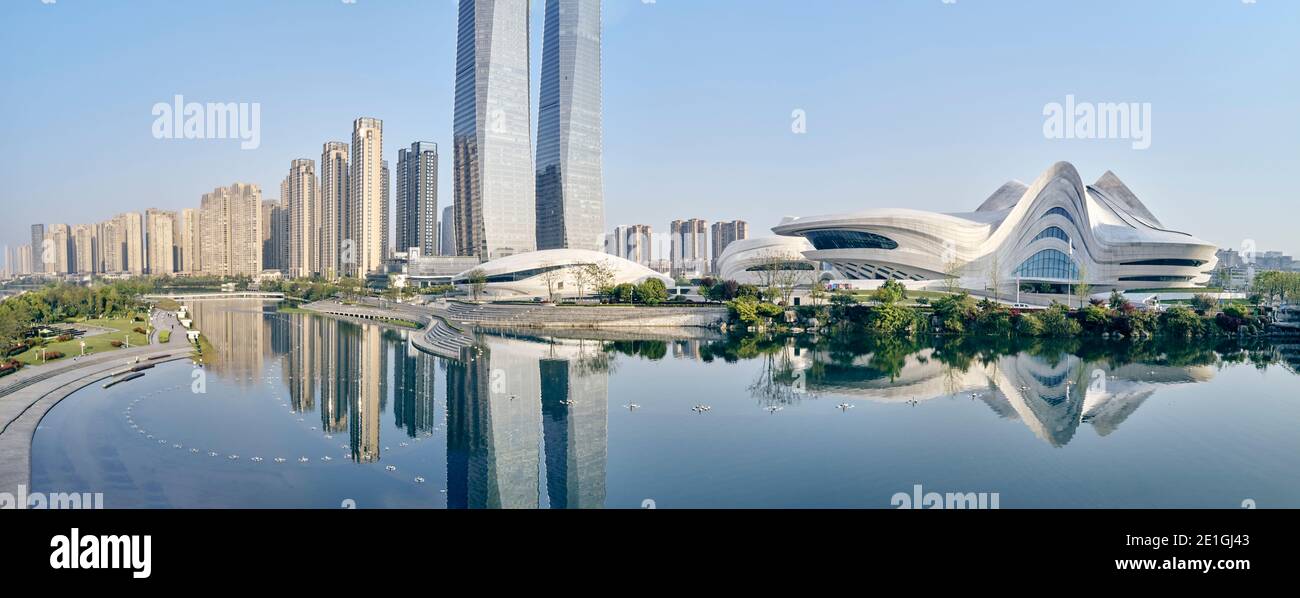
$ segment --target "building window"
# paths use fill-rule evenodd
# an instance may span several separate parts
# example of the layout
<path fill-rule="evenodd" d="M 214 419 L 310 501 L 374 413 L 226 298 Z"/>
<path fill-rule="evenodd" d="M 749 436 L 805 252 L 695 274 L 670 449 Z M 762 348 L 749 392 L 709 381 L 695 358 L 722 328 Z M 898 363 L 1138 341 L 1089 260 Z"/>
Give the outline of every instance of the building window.
<path fill-rule="evenodd" d="M 1118 281 L 1127 282 L 1187 282 L 1191 280 L 1192 276 L 1162 275 L 1155 275 L 1153 276 L 1140 276 L 1120 277 Z"/>
<path fill-rule="evenodd" d="M 1058 215 L 1063 217 L 1070 221 L 1073 224 L 1077 225 L 1072 215 L 1068 211 L 1061 207 L 1055 207 L 1045 212 L 1044 217 L 1052 215 Z"/>
<path fill-rule="evenodd" d="M 1149 260 L 1142 260 L 1122 263 L 1121 265 L 1156 266 L 1175 266 L 1198 267 L 1208 263 L 1204 260 L 1186 259 L 1153 259 Z"/>
<path fill-rule="evenodd" d="M 1054 238 L 1059 239 L 1067 243 L 1070 243 L 1070 236 L 1062 229 L 1055 226 L 1050 226 L 1039 233 L 1030 241 L 1032 242 L 1047 238 Z"/>
<path fill-rule="evenodd" d="M 1053 249 L 1046 249 L 1038 252 L 1021 264 L 1015 273 L 1019 278 L 1062 280 L 1073 280 L 1078 278 L 1078 267 L 1070 257 L 1061 251 Z"/>
<path fill-rule="evenodd" d="M 801 233 L 819 250 L 838 249 L 879 249 L 892 250 L 898 247 L 897 242 L 884 236 L 863 231 L 845 230 L 820 230 Z"/>

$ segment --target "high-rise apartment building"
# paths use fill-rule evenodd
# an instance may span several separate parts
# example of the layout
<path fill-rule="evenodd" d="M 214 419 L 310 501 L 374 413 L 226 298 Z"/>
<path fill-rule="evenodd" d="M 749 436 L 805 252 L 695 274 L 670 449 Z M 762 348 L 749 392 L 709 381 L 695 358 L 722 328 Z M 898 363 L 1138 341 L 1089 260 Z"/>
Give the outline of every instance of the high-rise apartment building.
<path fill-rule="evenodd" d="M 257 185 L 236 183 L 228 187 L 220 187 L 202 197 L 200 223 L 201 242 L 200 247 L 201 273 L 218 276 L 257 276 L 262 271 L 262 228 L 261 191 Z"/>
<path fill-rule="evenodd" d="M 73 271 L 78 274 L 86 275 L 95 274 L 101 272 L 100 267 L 98 239 L 96 225 L 79 224 L 72 227 L 72 244 L 74 253 L 73 264 Z"/>
<path fill-rule="evenodd" d="M 289 262 L 287 268 L 290 277 L 302 278 L 321 273 L 319 254 L 320 246 L 321 210 L 314 159 L 295 159 L 282 186 L 283 197 L 289 220 Z M 259 230 L 259 244 L 262 235 Z"/>
<path fill-rule="evenodd" d="M 146 272 L 147 260 L 145 241 L 145 227 L 143 215 L 137 212 L 128 212 L 117 216 L 119 231 L 122 237 L 122 244 L 123 272 L 135 276 L 141 276 Z"/>
<path fill-rule="evenodd" d="M 607 236 L 605 251 L 610 254 L 644 265 L 649 265 L 654 258 L 653 251 L 653 233 L 651 225 L 636 224 L 634 225 L 622 225 L 615 227 L 613 232 Z"/>
<path fill-rule="evenodd" d="M 436 143 L 417 141 L 408 149 L 399 149 L 399 155 L 396 185 L 396 251 L 405 252 L 412 247 L 419 247 L 424 256 L 437 255 L 439 250 L 438 241 L 439 234 L 437 204 L 438 164 L 438 149 Z"/>
<path fill-rule="evenodd" d="M 546 0 L 537 131 L 536 192 L 537 249 L 574 248 L 600 250 L 604 228 L 602 154 L 601 0 Z"/>
<path fill-rule="evenodd" d="M 62 274 L 73 273 L 74 257 L 72 253 L 72 239 L 70 226 L 63 224 L 51 224 L 47 230 L 44 246 L 43 259 L 45 263 L 45 269 L 46 273 Z"/>
<path fill-rule="evenodd" d="M 746 221 L 738 220 L 734 221 L 720 221 L 712 224 L 712 271 L 717 273 L 717 263 L 722 253 L 729 244 L 735 241 L 748 238 L 748 225 Z"/>
<path fill-rule="evenodd" d="M 709 265 L 708 223 L 700 219 L 691 219 L 687 220 L 675 220 L 670 225 L 671 247 L 671 261 L 673 272 L 680 275 L 701 274 L 707 273 Z"/>
<path fill-rule="evenodd" d="M 199 273 L 202 269 L 201 253 L 202 249 L 201 218 L 201 208 L 185 208 L 180 213 L 180 231 L 178 243 L 180 260 L 178 267 L 180 271 L 189 274 Z"/>
<path fill-rule="evenodd" d="M 320 214 L 319 256 L 322 275 L 330 279 L 337 278 L 343 270 L 340 261 L 344 240 L 348 238 L 349 222 L 347 218 L 349 210 L 349 148 L 346 142 L 331 141 L 323 144 L 319 174 Z"/>
<path fill-rule="evenodd" d="M 382 120 L 363 116 L 354 121 L 349 178 L 349 206 L 348 215 L 349 233 L 345 243 L 345 255 L 343 261 L 344 270 L 351 276 L 362 277 L 383 267 L 387 256 L 387 208 L 385 204 L 385 166 L 382 156 Z"/>
<path fill-rule="evenodd" d="M 288 212 L 280 200 L 263 200 L 262 205 L 262 222 L 263 270 L 278 271 L 284 272 L 288 269 L 289 261 L 287 257 L 289 248 L 288 235 L 290 228 L 288 221 Z"/>
<path fill-rule="evenodd" d="M 43 254 L 45 237 L 45 224 L 33 224 L 31 227 L 31 250 L 33 257 L 33 262 L 31 265 L 33 273 L 40 273 L 44 272 Z"/>
<path fill-rule="evenodd" d="M 164 211 L 155 209 L 150 209 L 145 211 L 147 259 L 147 272 L 153 275 L 169 275 L 176 271 L 175 258 L 175 236 L 177 215 L 173 212 Z"/>
<path fill-rule="evenodd" d="M 33 258 L 32 249 L 29 244 L 23 244 L 16 247 L 17 253 L 16 275 L 27 275 L 33 273 Z"/>
<path fill-rule="evenodd" d="M 536 183 L 531 144 L 529 0 L 460 0 L 459 11 L 453 134 L 453 187 L 457 254 L 488 260 L 536 250 Z"/>
<path fill-rule="evenodd" d="M 455 222 L 454 207 L 449 206 L 443 209 L 441 225 L 439 255 L 446 256 L 457 256 L 455 233 Z"/>

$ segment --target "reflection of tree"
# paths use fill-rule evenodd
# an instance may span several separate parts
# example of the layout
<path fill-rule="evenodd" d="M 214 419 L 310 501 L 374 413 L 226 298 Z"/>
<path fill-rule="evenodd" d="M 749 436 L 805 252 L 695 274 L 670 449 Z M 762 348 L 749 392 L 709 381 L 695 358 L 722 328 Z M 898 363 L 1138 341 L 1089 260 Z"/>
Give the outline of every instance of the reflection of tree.
<path fill-rule="evenodd" d="M 761 358 L 762 365 L 754 381 L 748 388 L 749 392 L 758 399 L 761 406 L 778 406 L 798 403 L 807 393 L 807 371 L 796 363 L 794 357 L 795 346 L 792 340 L 785 346 L 785 350 L 765 353 Z"/>

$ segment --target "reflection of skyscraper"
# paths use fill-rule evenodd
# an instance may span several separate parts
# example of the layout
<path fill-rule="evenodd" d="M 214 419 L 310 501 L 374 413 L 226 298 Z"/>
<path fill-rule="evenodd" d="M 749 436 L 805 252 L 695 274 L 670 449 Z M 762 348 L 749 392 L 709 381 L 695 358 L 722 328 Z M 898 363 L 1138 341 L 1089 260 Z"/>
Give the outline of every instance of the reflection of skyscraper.
<path fill-rule="evenodd" d="M 608 374 L 598 369 L 594 370 L 580 360 L 544 359 L 540 361 L 541 395 L 548 495 L 551 508 L 599 508 L 604 506 L 606 493 Z"/>
<path fill-rule="evenodd" d="M 546 0 L 539 102 L 536 177 L 537 249 L 572 248 L 600 251 L 604 226 L 602 164 L 601 32 L 601 0 Z"/>
<path fill-rule="evenodd" d="M 362 326 L 354 333 L 358 340 L 356 347 L 357 364 L 356 377 L 356 394 L 350 403 L 349 420 L 353 461 L 360 463 L 379 461 L 380 456 L 380 417 L 382 397 L 387 388 L 386 379 L 387 366 L 386 347 L 382 337 L 382 329 L 376 326 Z"/>
<path fill-rule="evenodd" d="M 396 426 L 405 429 L 410 437 L 431 434 L 435 424 L 434 398 L 435 396 L 434 385 L 436 378 L 435 366 L 436 360 L 420 351 L 409 343 L 404 343 L 396 350 L 395 361 L 395 397 L 394 414 Z"/>
<path fill-rule="evenodd" d="M 250 387 L 262 373 L 266 326 L 263 325 L 263 304 L 237 300 L 192 301 L 188 305 L 196 327 L 212 345 L 215 355 L 205 355 L 206 367 L 219 375 L 227 377 L 244 387 Z"/>
<path fill-rule="evenodd" d="M 479 353 L 467 352 L 468 364 L 452 364 L 448 370 L 448 410 L 450 414 L 448 436 L 448 505 L 453 508 L 536 508 L 539 502 L 540 466 L 539 442 L 540 414 L 540 378 L 538 366 L 543 346 L 519 341 L 502 341 Z"/>

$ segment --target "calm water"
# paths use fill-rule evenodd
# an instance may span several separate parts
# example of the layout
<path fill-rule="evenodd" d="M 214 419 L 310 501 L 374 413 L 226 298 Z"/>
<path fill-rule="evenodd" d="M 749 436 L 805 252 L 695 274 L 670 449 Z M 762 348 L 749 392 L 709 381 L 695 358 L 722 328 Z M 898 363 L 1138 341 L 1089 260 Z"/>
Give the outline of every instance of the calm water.
<path fill-rule="evenodd" d="M 659 338 L 575 333 L 566 337 L 485 334 L 482 348 L 458 362 L 431 357 L 409 348 L 403 333 L 300 314 L 278 314 L 256 302 L 196 303 L 196 322 L 218 350 L 204 369 L 183 361 L 158 367 L 141 379 L 106 390 L 96 385 L 70 396 L 44 417 L 33 447 L 33 491 L 101 491 L 109 507 L 309 507 L 554 508 L 727 507 L 890 507 L 891 496 L 920 484 L 926 492 L 997 492 L 1002 507 L 1240 507 L 1248 498 L 1261 507 L 1300 507 L 1300 347 L 1178 344 L 1017 344 L 974 339 L 876 344 L 855 340 L 798 344 L 784 339 L 732 342 L 697 329 Z"/>

